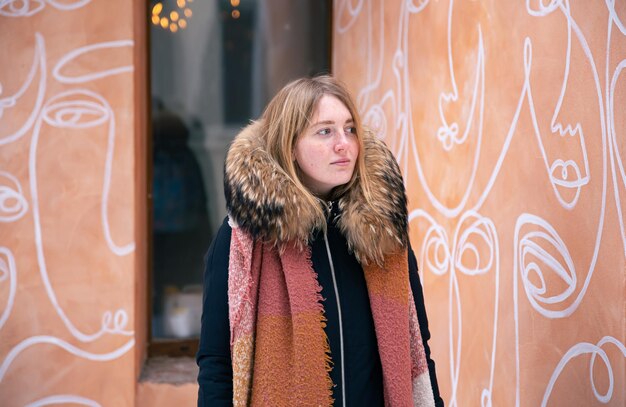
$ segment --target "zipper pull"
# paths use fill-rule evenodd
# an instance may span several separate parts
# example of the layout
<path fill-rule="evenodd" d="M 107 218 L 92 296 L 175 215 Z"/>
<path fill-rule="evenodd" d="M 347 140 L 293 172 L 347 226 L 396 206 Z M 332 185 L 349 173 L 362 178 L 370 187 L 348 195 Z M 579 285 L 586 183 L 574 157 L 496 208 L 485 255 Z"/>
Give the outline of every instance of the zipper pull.
<path fill-rule="evenodd" d="M 331 201 L 326 201 L 325 204 L 326 214 L 326 218 L 329 219 L 332 214 L 332 210 L 333 202 Z"/>

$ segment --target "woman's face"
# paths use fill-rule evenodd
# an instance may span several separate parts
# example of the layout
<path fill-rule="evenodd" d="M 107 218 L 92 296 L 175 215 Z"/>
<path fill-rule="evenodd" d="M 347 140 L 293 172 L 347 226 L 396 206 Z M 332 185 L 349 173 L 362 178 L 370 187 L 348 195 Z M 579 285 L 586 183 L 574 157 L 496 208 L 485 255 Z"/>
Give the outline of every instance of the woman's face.
<path fill-rule="evenodd" d="M 320 100 L 311 118 L 311 123 L 297 138 L 294 151 L 294 157 L 301 171 L 301 181 L 316 196 L 325 197 L 334 187 L 348 183 L 351 179 L 359 152 L 359 146 L 352 116 L 346 106 L 337 98 L 331 95 L 324 95 Z"/>

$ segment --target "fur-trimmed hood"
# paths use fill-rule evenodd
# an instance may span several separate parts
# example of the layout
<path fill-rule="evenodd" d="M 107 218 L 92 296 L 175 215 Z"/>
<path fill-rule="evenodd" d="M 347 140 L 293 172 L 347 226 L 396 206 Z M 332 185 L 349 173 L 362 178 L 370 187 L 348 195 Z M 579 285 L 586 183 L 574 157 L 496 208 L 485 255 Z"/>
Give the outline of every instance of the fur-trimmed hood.
<path fill-rule="evenodd" d="M 280 246 L 285 243 L 307 244 L 314 231 L 324 227 L 317 218 L 316 213 L 292 180 L 279 166 L 265 148 L 260 122 L 254 122 L 241 131 L 231 145 L 226 158 L 224 172 L 224 189 L 228 212 L 236 224 L 255 238 Z M 338 199 L 339 216 L 337 224 L 347 240 L 350 248 L 360 262 L 366 264 L 372 262 L 382 264 L 385 256 L 406 247 L 408 240 L 408 226 L 407 203 L 404 185 L 397 162 L 384 143 L 376 138 L 372 132 L 365 130 L 363 135 L 365 164 L 370 186 L 371 202 L 367 202 L 360 188 L 353 187 Z"/>

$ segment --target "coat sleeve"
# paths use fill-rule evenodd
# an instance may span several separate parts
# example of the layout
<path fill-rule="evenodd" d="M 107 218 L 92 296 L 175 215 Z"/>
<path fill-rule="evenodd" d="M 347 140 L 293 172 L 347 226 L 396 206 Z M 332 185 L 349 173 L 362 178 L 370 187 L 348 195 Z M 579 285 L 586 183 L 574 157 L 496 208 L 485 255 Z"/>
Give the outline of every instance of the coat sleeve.
<path fill-rule="evenodd" d="M 233 397 L 232 380 L 232 369 L 230 349 L 230 332 L 228 310 L 228 268 L 231 234 L 231 229 L 225 219 L 208 251 L 204 276 L 203 302 L 200 341 L 196 359 L 199 369 L 198 382 L 199 386 L 198 401 L 198 407 L 205 406 L 231 406 Z"/>
<path fill-rule="evenodd" d="M 410 246 L 408 252 L 409 275 L 410 283 L 414 299 L 420 327 L 420 330 L 425 351 L 429 372 L 436 407 L 444 407 L 444 402 L 440 395 L 437 380 L 435 368 L 435 364 L 430 355 L 430 348 L 428 342 L 430 339 L 430 333 L 428 327 L 428 322 L 421 283 L 419 278 L 417 262 L 416 258 Z"/>

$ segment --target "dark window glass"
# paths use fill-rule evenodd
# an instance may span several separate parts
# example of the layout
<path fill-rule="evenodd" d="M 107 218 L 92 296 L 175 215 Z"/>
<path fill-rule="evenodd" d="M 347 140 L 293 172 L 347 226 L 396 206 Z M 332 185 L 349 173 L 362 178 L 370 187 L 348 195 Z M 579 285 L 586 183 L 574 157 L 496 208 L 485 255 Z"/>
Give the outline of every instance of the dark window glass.
<path fill-rule="evenodd" d="M 222 186 L 223 162 L 229 143 L 242 127 L 260 115 L 265 105 L 282 86 L 295 78 L 329 72 L 331 0 L 169 0 L 150 2 L 151 38 L 151 72 L 153 169 L 152 191 L 153 203 L 152 231 L 151 344 L 193 341 L 199 335 L 204 257 L 213 236 L 226 214 Z"/>

